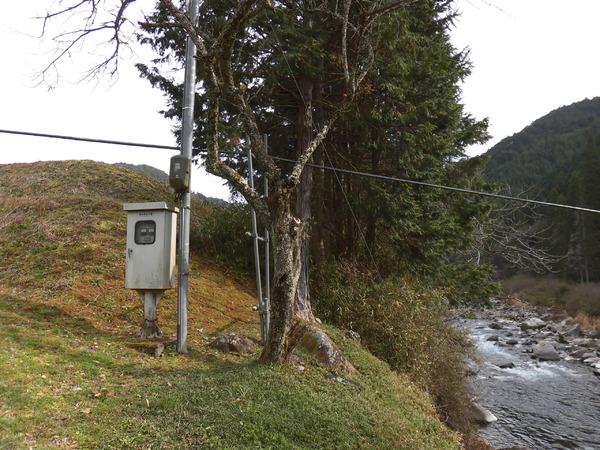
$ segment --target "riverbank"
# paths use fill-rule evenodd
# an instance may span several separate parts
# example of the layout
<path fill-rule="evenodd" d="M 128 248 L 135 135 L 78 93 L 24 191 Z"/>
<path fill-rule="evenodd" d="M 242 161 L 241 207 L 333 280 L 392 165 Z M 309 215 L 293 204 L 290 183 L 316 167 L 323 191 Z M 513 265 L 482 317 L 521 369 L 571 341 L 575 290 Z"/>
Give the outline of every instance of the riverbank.
<path fill-rule="evenodd" d="M 600 340 L 596 333 L 585 330 L 573 319 L 552 309 L 515 304 L 494 300 L 488 308 L 470 308 L 457 311 L 456 323 L 468 333 L 476 347 L 476 357 L 469 365 L 471 386 L 476 402 L 495 417 L 488 417 L 489 424 L 480 430 L 482 436 L 497 448 L 566 449 L 583 449 L 600 448 L 600 436 L 598 432 L 600 403 Z"/>

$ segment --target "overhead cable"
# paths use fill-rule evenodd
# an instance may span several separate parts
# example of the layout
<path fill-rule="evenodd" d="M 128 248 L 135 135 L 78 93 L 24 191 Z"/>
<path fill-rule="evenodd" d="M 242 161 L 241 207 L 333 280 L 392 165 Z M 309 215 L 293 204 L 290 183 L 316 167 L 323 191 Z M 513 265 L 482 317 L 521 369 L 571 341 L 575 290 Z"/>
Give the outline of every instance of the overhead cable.
<path fill-rule="evenodd" d="M 600 214 L 600 210 L 578 206 L 568 205 L 500 194 L 457 187 L 449 186 L 414 180 L 347 169 L 337 168 L 337 167 L 307 163 L 306 166 L 317 168 L 323 170 L 332 171 L 381 180 L 426 187 L 462 193 L 512 201 L 543 206 L 560 208 L 583 212 L 594 213 Z M 0 129 L 0 133 L 67 140 L 106 144 L 169 150 L 179 150 L 180 147 L 154 144 L 90 138 L 23 131 Z M 292 163 L 296 163 L 296 160 L 282 157 L 272 156 L 273 159 L 284 162 Z M 204 150 L 200 154 L 207 154 Z"/>

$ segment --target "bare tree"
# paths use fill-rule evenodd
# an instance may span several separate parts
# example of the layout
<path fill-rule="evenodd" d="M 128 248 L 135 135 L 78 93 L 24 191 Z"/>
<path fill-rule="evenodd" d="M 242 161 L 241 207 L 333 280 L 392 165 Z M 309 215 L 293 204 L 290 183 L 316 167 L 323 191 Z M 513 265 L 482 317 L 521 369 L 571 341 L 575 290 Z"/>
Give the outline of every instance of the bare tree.
<path fill-rule="evenodd" d="M 471 259 L 479 264 L 483 255 L 500 258 L 514 268 L 539 274 L 556 272 L 555 265 L 563 258 L 551 254 L 547 251 L 548 243 L 548 232 L 550 228 L 543 219 L 543 215 L 539 213 L 536 206 L 523 203 L 517 203 L 508 201 L 491 209 L 484 218 L 474 218 L 474 241 L 471 250 Z"/>
<path fill-rule="evenodd" d="M 158 0 L 167 13 L 160 23 L 143 23 L 144 28 L 170 29 L 175 28 L 183 30 L 196 46 L 207 99 L 207 170 L 231 183 L 271 228 L 274 244 L 273 249 L 274 269 L 271 302 L 272 307 L 269 333 L 261 357 L 262 362 L 277 362 L 283 360 L 288 353 L 288 336 L 296 318 L 294 303 L 301 271 L 301 245 L 306 232 L 307 219 L 302 220 L 294 214 L 295 201 L 306 165 L 344 111 L 360 96 L 362 84 L 374 61 L 376 48 L 377 24 L 383 15 L 409 4 L 413 0 L 344 0 L 340 3 L 317 0 L 304 2 L 259 0 L 238 0 L 219 20 L 220 25 L 217 30 L 194 24 L 184 10 L 169 0 Z M 333 18 L 338 27 L 341 55 L 329 55 L 339 68 L 339 76 L 344 86 L 343 93 L 336 104 L 331 105 L 318 123 L 308 120 L 314 129 L 299 150 L 297 160 L 290 169 L 284 170 L 267 154 L 256 113 L 246 92 L 246 86 L 239 82 L 243 75 L 235 62 L 240 41 L 251 32 L 251 24 L 258 15 L 271 13 L 297 15 L 309 10 L 321 12 Z M 43 72 L 55 66 L 59 60 L 69 54 L 77 43 L 94 33 L 110 30 L 109 43 L 113 43 L 112 50 L 104 60 L 90 70 L 89 75 L 116 70 L 120 47 L 125 39 L 120 34 L 126 21 L 125 12 L 135 0 L 75 0 L 59 2 L 60 8 L 46 15 L 44 23 L 66 14 L 85 9 L 84 26 L 59 34 L 61 49 Z M 264 175 L 268 178 L 272 193 L 267 199 L 250 187 L 245 177 L 220 156 L 219 139 L 222 119 L 221 108 L 223 102 L 233 105 L 238 112 L 247 141 Z M 111 15 L 112 21 L 98 20 L 100 10 Z M 309 106 L 305 114 L 312 114 Z"/>

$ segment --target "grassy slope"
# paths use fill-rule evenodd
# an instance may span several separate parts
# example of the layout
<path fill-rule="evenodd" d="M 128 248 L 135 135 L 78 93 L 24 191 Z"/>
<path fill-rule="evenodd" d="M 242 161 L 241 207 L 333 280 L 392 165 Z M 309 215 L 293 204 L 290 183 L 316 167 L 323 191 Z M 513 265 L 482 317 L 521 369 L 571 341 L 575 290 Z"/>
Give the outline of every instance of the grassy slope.
<path fill-rule="evenodd" d="M 309 363 L 302 374 L 294 367 L 268 367 L 255 363 L 256 355 L 238 357 L 221 355 L 206 346 L 212 335 L 230 330 L 257 337 L 257 316 L 251 311 L 252 289 L 247 280 L 231 277 L 214 265 L 195 257 L 192 262 L 190 321 L 190 356 L 176 356 L 170 343 L 163 358 L 150 357 L 151 346 L 135 337 L 141 318 L 141 304 L 134 293 L 123 289 L 125 216 L 120 207 L 124 201 L 170 200 L 167 187 L 142 175 L 103 164 L 88 162 L 54 162 L 0 166 L 0 448 L 185 448 L 201 446 L 216 448 L 379 448 L 433 449 L 460 448 L 458 438 L 438 421 L 427 396 L 337 330 L 329 330 L 359 370 L 354 379 L 361 387 L 330 382 L 323 370 Z M 171 291 L 159 305 L 159 320 L 168 342 L 175 333 L 175 294 Z M 197 213 L 210 214 L 209 207 L 198 202 L 193 207 Z"/>

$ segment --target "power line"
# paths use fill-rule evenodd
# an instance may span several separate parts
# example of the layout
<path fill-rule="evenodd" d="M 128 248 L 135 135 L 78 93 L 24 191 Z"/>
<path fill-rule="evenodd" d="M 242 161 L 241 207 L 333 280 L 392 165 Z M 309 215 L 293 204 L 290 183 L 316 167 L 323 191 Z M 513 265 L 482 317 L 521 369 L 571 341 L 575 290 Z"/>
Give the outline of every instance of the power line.
<path fill-rule="evenodd" d="M 0 133 L 16 135 L 22 135 L 26 136 L 50 138 L 57 139 L 86 142 L 117 145 L 125 146 L 150 148 L 172 150 L 179 150 L 179 147 L 162 145 L 150 144 L 102 139 L 71 136 L 22 131 L 0 129 Z"/>
<path fill-rule="evenodd" d="M 305 165 L 323 170 L 332 171 L 370 178 L 438 189 L 462 193 L 512 201 L 543 206 L 560 208 L 583 212 L 594 213 L 600 214 L 600 210 L 570 205 L 561 204 L 499 194 L 431 183 L 365 172 L 309 163 Z M 73 136 L 0 129 L 0 133 L 49 138 L 96 143 L 170 150 L 179 150 L 179 147 L 173 146 L 140 143 L 123 141 L 77 137 Z M 296 163 L 296 160 L 282 157 L 272 156 L 273 159 L 284 162 L 292 163 Z M 202 155 L 206 152 L 200 152 Z"/>
<path fill-rule="evenodd" d="M 337 168 L 331 166 L 327 166 L 308 163 L 306 165 L 316 168 L 372 178 L 387 181 L 391 181 L 451 191 L 500 199 L 551 207 L 563 208 L 577 211 L 595 213 L 600 213 L 600 210 L 575 206 L 535 200 L 487 192 L 436 184 L 389 176 L 375 174 L 367 172 Z M 281 157 L 274 157 L 274 159 L 291 163 L 295 163 L 295 160 Z"/>

